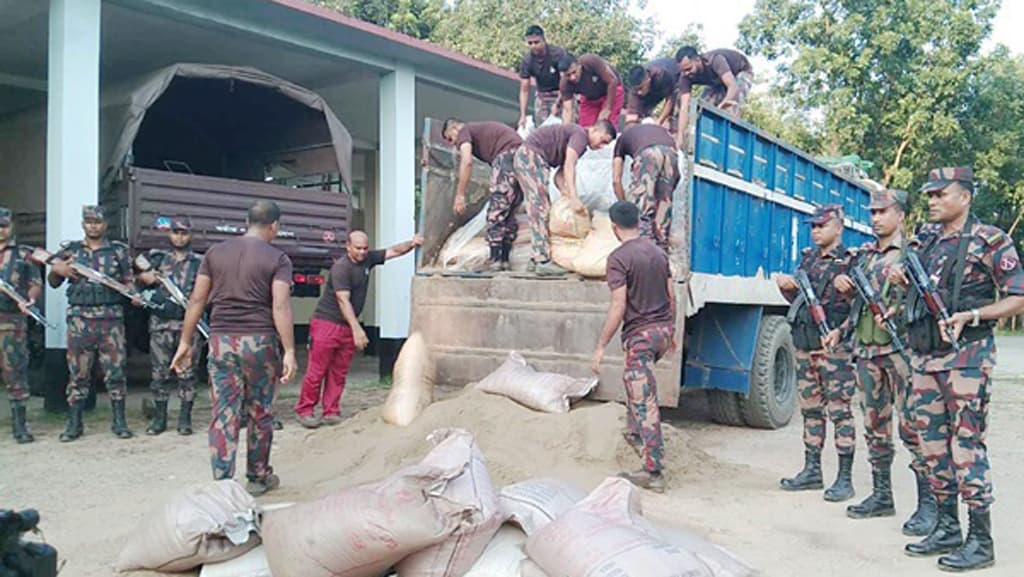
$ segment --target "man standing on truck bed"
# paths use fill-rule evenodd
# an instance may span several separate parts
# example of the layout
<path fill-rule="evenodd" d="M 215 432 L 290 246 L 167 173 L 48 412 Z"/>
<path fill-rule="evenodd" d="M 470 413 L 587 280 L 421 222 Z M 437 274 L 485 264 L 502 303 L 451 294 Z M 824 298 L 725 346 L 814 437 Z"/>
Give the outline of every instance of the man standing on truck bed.
<path fill-rule="evenodd" d="M 158 435 L 166 430 L 170 387 L 173 380 L 177 380 L 180 407 L 177 432 L 182 435 L 192 435 L 191 413 L 195 394 L 195 374 L 200 355 L 194 355 L 193 363 L 178 375 L 173 374 L 171 362 L 181 336 L 185 310 L 172 299 L 167 289 L 160 285 L 157 275 L 163 275 L 177 286 L 184 295 L 189 295 L 194 287 L 201 263 L 201 257 L 191 250 L 191 221 L 186 217 L 171 218 L 169 237 L 170 251 L 154 249 L 149 251 L 147 257 L 152 269 L 138 274 L 140 284 L 148 286 L 157 285 L 153 301 L 163 306 L 151 312 L 149 324 L 151 364 L 151 387 L 154 393 L 155 413 L 146 433 L 150 435 Z"/>
<path fill-rule="evenodd" d="M 675 57 L 681 73 L 679 84 L 678 122 L 676 132 L 677 147 L 682 150 L 686 140 L 692 89 L 692 85 L 704 85 L 701 101 L 720 108 L 736 118 L 741 118 L 742 110 L 753 83 L 753 72 L 749 61 L 745 55 L 733 49 L 717 49 L 701 54 L 692 46 L 685 46 L 678 50 Z"/>
<path fill-rule="evenodd" d="M 911 241 L 907 259 L 918 257 L 922 273 L 929 278 L 928 295 L 922 294 L 915 284 L 908 288 L 906 303 L 910 347 L 914 349 L 912 387 L 923 458 L 928 468 L 929 485 L 938 502 L 938 520 L 932 532 L 921 542 L 908 544 L 904 549 L 909 556 L 946 555 L 938 559 L 939 568 L 951 571 L 966 571 L 988 567 L 995 563 L 990 514 L 993 497 L 991 475 L 985 442 L 996 352 L 993 330 L 996 320 L 1024 312 L 1024 273 L 1013 240 L 1001 229 L 980 223 L 970 210 L 975 191 L 974 174 L 969 167 L 949 167 L 932 170 L 922 190 L 928 197 L 929 221 Z M 958 493 L 968 507 L 969 529 L 966 539 L 962 539 L 957 502 Z M 906 271 L 895 271 L 890 280 L 907 285 Z M 944 322 L 939 300 L 951 318 Z M 1004 297 L 996 301 L 997 292 Z"/>
<path fill-rule="evenodd" d="M 304 427 L 315 428 L 321 425 L 315 414 L 316 405 L 320 402 L 323 387 L 323 422 L 333 426 L 341 421 L 339 404 L 345 387 L 347 374 L 356 351 L 366 349 L 368 338 L 358 319 L 365 304 L 371 270 L 388 260 L 405 255 L 423 244 L 424 239 L 418 235 L 408 241 L 383 250 L 369 250 L 367 233 L 358 230 L 350 232 L 345 254 L 332 265 L 324 289 L 310 323 L 311 346 L 307 370 L 303 379 L 299 399 L 295 407 L 296 418 Z"/>
<path fill-rule="evenodd" d="M 558 63 L 568 54 L 562 47 L 547 43 L 543 29 L 538 25 L 532 25 L 527 28 L 524 36 L 528 49 L 522 59 L 519 74 L 521 79 L 519 97 L 520 115 L 518 127 L 525 127 L 527 123 L 527 112 L 531 77 L 536 82 L 536 93 L 534 99 L 534 117 L 536 126 L 540 126 L 551 116 L 557 116 L 560 99 L 559 91 L 561 78 Z"/>
<path fill-rule="evenodd" d="M 605 60 L 594 54 L 586 54 L 577 59 L 571 55 L 564 56 L 559 62 L 559 70 L 561 71 L 560 96 L 563 108 L 562 119 L 565 124 L 572 124 L 575 120 L 575 97 L 578 93 L 581 98 L 579 104 L 579 125 L 585 128 L 589 127 L 602 120 L 610 121 L 613 126 L 618 127 L 624 99 L 624 90 L 614 68 Z"/>
<path fill-rule="evenodd" d="M 630 70 L 627 78 L 630 88 L 627 100 L 625 122 L 627 126 L 641 121 L 652 114 L 659 104 L 664 104 L 655 123 L 669 130 L 675 130 L 676 102 L 678 95 L 680 72 L 677 62 L 671 58 L 658 58 L 642 66 L 638 65 Z"/>
<path fill-rule="evenodd" d="M 278 487 L 280 482 L 269 462 L 274 430 L 272 407 L 278 383 L 287 383 L 297 371 L 290 297 L 293 269 L 289 256 L 269 243 L 277 236 L 281 213 L 276 203 L 261 199 L 248 209 L 247 230 L 243 236 L 224 241 L 210 248 L 203 258 L 185 317 L 180 341 L 172 365 L 179 375 L 191 369 L 196 327 L 208 302 L 213 306 L 210 322 L 209 363 L 214 415 L 209 428 L 209 442 L 214 480 L 233 478 L 240 425 L 239 417 L 244 398 L 247 405 L 248 417 L 247 490 L 256 497 Z"/>
<path fill-rule="evenodd" d="M 674 334 L 676 308 L 674 296 L 674 286 L 667 255 L 647 238 L 641 236 L 639 212 L 634 203 L 619 200 L 610 208 L 609 213 L 615 236 L 623 243 L 608 256 L 607 282 L 612 294 L 611 303 L 603 329 L 593 353 L 591 369 L 599 375 L 605 350 L 616 330 L 622 327 L 622 341 L 625 358 L 623 380 L 626 392 L 627 428 L 623 433 L 627 441 L 641 456 L 643 467 L 640 471 L 620 475 L 639 486 L 661 493 L 665 487 L 662 475 L 663 442 L 654 366 L 665 354 L 675 349 Z"/>
<path fill-rule="evenodd" d="M 854 296 L 851 314 L 840 327 L 833 329 L 827 344 L 834 348 L 839 342 L 840 335 L 853 335 L 856 378 L 862 397 L 866 442 L 872 473 L 873 491 L 866 499 L 847 508 L 847 517 L 858 519 L 895 515 L 891 478 L 891 470 L 894 454 L 892 427 L 894 407 L 899 416 L 899 437 L 912 456 L 910 466 L 917 480 L 918 508 L 902 527 L 905 535 L 923 536 L 929 534 L 936 520 L 936 503 L 929 490 L 925 463 L 921 453 L 910 391 L 909 351 L 898 348 L 906 343 L 906 327 L 902 316 L 890 315 L 891 328 L 895 330 L 897 341 L 864 300 L 850 276 L 843 274 L 836 277 L 835 284 L 841 294 Z M 878 239 L 863 245 L 853 256 L 849 268 L 859 267 L 876 295 L 883 311 L 898 310 L 903 300 L 904 286 L 888 281 L 889 273 L 902 265 L 905 245 L 903 234 L 904 216 L 908 207 L 908 193 L 898 190 L 873 191 L 869 206 L 873 231 Z"/>
<path fill-rule="evenodd" d="M 125 410 L 126 381 L 125 368 L 127 354 L 122 294 L 108 287 L 81 277 L 71 266 L 73 261 L 128 285 L 133 283 L 132 267 L 127 244 L 106 239 L 107 226 L 103 206 L 85 205 L 82 209 L 82 222 L 85 238 L 81 241 L 64 242 L 51 265 L 48 280 L 51 287 L 58 288 L 67 280 L 70 285 L 67 290 L 68 306 L 67 360 L 70 374 L 67 395 L 69 408 L 66 429 L 60 436 L 60 442 L 74 441 L 83 434 L 83 409 L 90 388 L 94 358 L 98 360 L 112 406 L 112 431 L 118 438 L 127 439 L 133 436 L 126 423 Z"/>
<path fill-rule="evenodd" d="M 18 445 L 35 441 L 26 423 L 26 405 L 29 398 L 28 375 L 29 364 L 27 311 L 39 299 L 42 292 L 42 280 L 38 265 L 29 260 L 30 249 L 12 244 L 13 224 L 11 211 L 5 207 L 0 207 L 0 277 L 22 297 L 28 299 L 28 304 L 20 304 L 7 295 L 0 294 L 0 377 L 6 389 L 11 408 L 12 420 L 12 434 Z"/>
<path fill-rule="evenodd" d="M 851 406 L 856 387 L 847 343 L 828 352 L 823 345 L 824 337 L 821 333 L 821 319 L 816 319 L 807 295 L 793 276 L 779 275 L 776 280 L 784 296 L 792 303 L 789 314 L 797 360 L 798 398 L 803 420 L 803 439 L 805 447 L 805 466 L 796 476 L 780 480 L 781 488 L 788 491 L 823 489 L 821 457 L 826 435 L 826 415 L 833 422 L 836 449 L 839 455 L 839 469 L 836 480 L 824 493 L 825 500 L 835 502 L 849 500 L 854 494 L 851 477 L 855 445 L 855 426 Z M 805 248 L 798 268 L 807 275 L 811 285 L 812 297 L 819 301 L 829 328 L 838 326 L 849 316 L 850 304 L 834 287 L 835 278 L 847 270 L 847 253 L 841 242 L 843 226 L 843 210 L 839 204 L 820 206 L 808 220 L 812 227 L 811 235 L 815 248 Z"/>
<path fill-rule="evenodd" d="M 650 239 L 665 251 L 669 251 L 669 239 L 673 193 L 680 180 L 678 169 L 678 158 L 671 135 L 661 125 L 637 124 L 626 128 L 616 142 L 613 161 L 613 188 L 618 199 L 633 202 L 640 210 L 640 230 L 642 235 Z M 632 157 L 632 180 L 628 195 L 624 191 L 622 183 L 625 156 Z"/>
<path fill-rule="evenodd" d="M 444 122 L 442 130 L 443 137 L 458 149 L 460 158 L 456 191 L 453 209 L 456 215 L 463 215 L 466 207 L 466 191 L 472 175 L 472 164 L 474 156 L 491 166 L 490 192 L 487 216 L 487 239 L 490 251 L 489 268 L 491 272 L 508 271 L 510 254 L 518 229 L 515 218 L 515 213 L 522 201 L 522 193 L 514 171 L 514 154 L 523 142 L 514 129 L 494 121 L 466 123 L 452 117 Z"/>
<path fill-rule="evenodd" d="M 555 178 L 559 191 L 572 202 L 574 210 L 581 212 L 586 210 L 578 196 L 575 185 L 576 160 L 589 148 L 599 149 L 616 138 L 616 128 L 609 122 L 603 119 L 586 130 L 575 124 L 566 124 L 542 127 L 535 130 L 515 153 L 514 162 L 516 177 L 525 196 L 526 207 L 530 223 L 533 255 L 527 270 L 542 276 L 559 276 L 568 272 L 551 260 L 548 221 L 550 209 L 550 197 L 548 192 L 549 172 L 552 168 L 557 170 Z"/>

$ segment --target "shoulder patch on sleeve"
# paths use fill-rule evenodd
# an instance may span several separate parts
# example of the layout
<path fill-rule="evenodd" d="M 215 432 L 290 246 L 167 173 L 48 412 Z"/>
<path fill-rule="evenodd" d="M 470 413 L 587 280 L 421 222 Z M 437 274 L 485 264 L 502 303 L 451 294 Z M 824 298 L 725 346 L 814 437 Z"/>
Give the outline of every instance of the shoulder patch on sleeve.
<path fill-rule="evenodd" d="M 986 225 L 979 225 L 975 232 L 975 234 L 990 246 L 999 246 L 1009 241 L 1008 235 L 1000 229 L 994 226 Z"/>

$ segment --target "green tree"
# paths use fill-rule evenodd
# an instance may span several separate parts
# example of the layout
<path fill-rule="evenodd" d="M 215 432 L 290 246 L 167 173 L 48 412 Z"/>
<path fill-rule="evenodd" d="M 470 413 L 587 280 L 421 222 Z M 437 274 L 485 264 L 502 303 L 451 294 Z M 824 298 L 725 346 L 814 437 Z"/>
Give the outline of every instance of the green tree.
<path fill-rule="evenodd" d="M 444 11 L 444 0 L 309 0 L 314 3 L 333 9 L 350 16 L 404 33 L 420 39 L 429 39 Z"/>
<path fill-rule="evenodd" d="M 983 41 L 989 34 L 1000 0 L 758 0 L 753 12 L 741 22 L 741 48 L 779 62 L 777 87 L 795 110 L 821 110 L 828 141 L 838 151 L 858 153 L 882 166 L 882 182 L 895 187 L 908 187 L 920 181 L 924 172 L 935 160 L 935 150 L 961 136 L 958 115 L 963 110 L 963 98 Z"/>
<path fill-rule="evenodd" d="M 705 50 L 704 29 L 703 23 L 689 23 L 682 33 L 673 36 L 663 43 L 658 55 L 660 57 L 665 57 L 674 58 L 677 50 L 684 46 L 693 46 L 699 51 Z"/>

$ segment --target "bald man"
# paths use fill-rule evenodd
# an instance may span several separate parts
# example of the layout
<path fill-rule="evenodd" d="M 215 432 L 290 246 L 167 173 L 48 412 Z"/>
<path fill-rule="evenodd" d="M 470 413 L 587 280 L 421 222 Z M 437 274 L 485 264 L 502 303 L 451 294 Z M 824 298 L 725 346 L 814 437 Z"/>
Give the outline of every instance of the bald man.
<path fill-rule="evenodd" d="M 368 345 L 368 338 L 358 319 L 364 306 L 371 269 L 386 261 L 404 255 L 423 244 L 423 238 L 417 235 L 411 240 L 384 250 L 369 250 L 369 238 L 364 231 L 352 231 L 349 236 L 346 253 L 331 266 L 326 284 L 310 323 L 310 335 L 311 343 L 307 371 L 302 382 L 300 397 L 295 407 L 298 422 L 308 428 L 317 428 L 322 422 L 332 426 L 340 422 L 340 402 L 349 369 L 356 350 L 362 350 Z M 322 420 L 315 415 L 315 407 L 323 399 Z"/>

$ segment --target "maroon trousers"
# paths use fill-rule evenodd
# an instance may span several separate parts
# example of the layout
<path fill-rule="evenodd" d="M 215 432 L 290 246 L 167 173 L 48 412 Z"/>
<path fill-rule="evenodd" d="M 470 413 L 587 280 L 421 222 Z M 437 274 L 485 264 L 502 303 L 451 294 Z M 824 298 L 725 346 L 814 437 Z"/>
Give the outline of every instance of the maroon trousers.
<path fill-rule="evenodd" d="M 300 397 L 295 407 L 296 414 L 300 416 L 310 416 L 321 399 L 322 388 L 323 416 L 340 415 L 339 405 L 346 383 L 346 379 L 356 349 L 352 329 L 346 324 L 342 325 L 321 319 L 313 318 L 310 323 L 310 336 L 312 343 L 306 372 L 302 381 Z"/>

